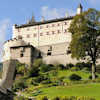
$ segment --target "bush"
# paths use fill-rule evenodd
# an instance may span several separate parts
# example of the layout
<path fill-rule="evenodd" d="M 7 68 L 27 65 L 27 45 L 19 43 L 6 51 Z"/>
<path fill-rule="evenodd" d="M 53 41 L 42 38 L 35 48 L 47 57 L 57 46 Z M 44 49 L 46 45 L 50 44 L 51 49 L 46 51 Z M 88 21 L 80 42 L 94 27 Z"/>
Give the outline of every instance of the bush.
<path fill-rule="evenodd" d="M 57 76 L 58 74 L 57 70 L 55 70 L 51 72 L 52 76 Z"/>
<path fill-rule="evenodd" d="M 60 64 L 56 66 L 58 69 L 63 70 L 65 69 L 65 66 L 62 64 Z"/>
<path fill-rule="evenodd" d="M 73 67 L 72 66 L 71 71 L 79 71 L 81 69 L 77 67 Z"/>
<path fill-rule="evenodd" d="M 71 63 L 70 63 L 66 65 L 66 68 L 69 69 L 75 66 Z"/>
<path fill-rule="evenodd" d="M 60 97 L 56 97 L 54 98 L 52 99 L 54 100 L 61 100 Z"/>
<path fill-rule="evenodd" d="M 69 79 L 72 81 L 77 81 L 81 80 L 81 77 L 80 76 L 76 74 L 71 74 L 73 75 L 69 76 Z"/>
<path fill-rule="evenodd" d="M 35 59 L 33 65 L 33 66 L 38 67 L 42 65 L 40 64 L 44 64 L 43 63 L 42 59 Z"/>
<path fill-rule="evenodd" d="M 28 71 L 27 76 L 30 77 L 35 77 L 39 75 L 39 68 L 34 66 L 32 66 Z"/>
<path fill-rule="evenodd" d="M 91 63 L 78 62 L 78 64 L 77 62 L 75 66 L 81 68 L 79 69 L 84 69 L 82 68 L 86 67 L 90 69 L 91 67 Z"/>
<path fill-rule="evenodd" d="M 21 90 L 27 88 L 27 86 L 24 79 L 18 79 L 20 80 L 16 80 L 16 81 L 13 85 L 13 89 L 14 91 Z"/>
<path fill-rule="evenodd" d="M 50 65 L 45 64 L 41 64 L 40 69 L 41 72 L 47 72 L 53 69 L 54 68 Z"/>
<path fill-rule="evenodd" d="M 42 97 L 38 97 L 37 100 L 48 100 L 48 97 L 46 96 L 40 96 Z"/>
<path fill-rule="evenodd" d="M 89 68 L 87 67 L 85 67 L 81 70 L 84 72 L 88 73 L 89 72 Z"/>
<path fill-rule="evenodd" d="M 15 97 L 14 100 L 29 100 L 29 99 L 21 96 L 19 97 Z"/>
<path fill-rule="evenodd" d="M 94 98 L 82 96 L 77 96 L 79 97 L 75 96 L 70 96 L 58 97 L 59 96 L 52 98 L 54 99 L 47 98 L 47 96 L 41 96 L 43 97 L 38 97 L 37 100 L 96 100 Z"/>
<path fill-rule="evenodd" d="M 24 75 L 26 73 L 27 69 L 25 66 L 26 65 L 18 62 L 16 62 L 16 74 L 19 74 Z"/>
<path fill-rule="evenodd" d="M 92 79 L 92 75 L 91 76 L 90 74 L 89 79 Z M 94 76 L 97 78 L 98 78 L 98 75 Z"/>

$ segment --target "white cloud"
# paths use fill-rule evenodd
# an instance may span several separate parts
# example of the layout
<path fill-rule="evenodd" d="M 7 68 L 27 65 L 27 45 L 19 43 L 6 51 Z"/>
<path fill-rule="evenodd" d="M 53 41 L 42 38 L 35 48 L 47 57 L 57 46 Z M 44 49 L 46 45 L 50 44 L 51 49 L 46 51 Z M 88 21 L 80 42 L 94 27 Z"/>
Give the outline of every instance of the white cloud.
<path fill-rule="evenodd" d="M 9 34 L 7 31 L 8 28 L 10 24 L 10 20 L 9 19 L 5 19 L 1 21 L 0 22 L 0 62 L 2 57 L 3 44 L 6 39 L 7 35 L 8 34 Z"/>
<path fill-rule="evenodd" d="M 58 8 L 50 8 L 47 6 L 43 6 L 41 9 L 41 15 L 45 17 L 47 19 L 52 19 L 57 18 L 64 17 L 67 12 L 69 16 L 74 15 L 75 15 L 75 12 L 74 11 L 70 9 L 71 10 L 63 8 L 56 9 Z"/>

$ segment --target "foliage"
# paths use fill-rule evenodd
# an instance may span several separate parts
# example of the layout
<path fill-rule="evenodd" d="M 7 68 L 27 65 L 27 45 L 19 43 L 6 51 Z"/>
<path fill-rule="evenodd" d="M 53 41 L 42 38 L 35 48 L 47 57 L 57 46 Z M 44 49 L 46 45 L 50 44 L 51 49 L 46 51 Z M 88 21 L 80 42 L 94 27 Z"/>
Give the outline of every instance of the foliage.
<path fill-rule="evenodd" d="M 45 96 L 40 100 L 48 100 L 47 96 Z"/>
<path fill-rule="evenodd" d="M 53 100 L 60 100 L 60 97 L 56 96 L 58 97 L 53 98 Z"/>
<path fill-rule="evenodd" d="M 52 99 L 49 100 L 96 100 L 94 98 L 83 96 L 65 96 L 61 97 L 57 96 L 58 97 L 55 97 Z M 42 97 L 37 98 L 37 100 L 48 100 L 50 99 L 46 96 L 42 96 Z"/>
<path fill-rule="evenodd" d="M 51 70 L 52 70 L 53 66 L 45 64 L 41 64 L 40 69 L 41 72 L 47 72 Z"/>
<path fill-rule="evenodd" d="M 89 79 L 92 79 L 92 76 L 90 74 Z M 98 75 L 95 75 L 95 78 L 98 78 Z"/>
<path fill-rule="evenodd" d="M 28 77 L 35 77 L 39 75 L 39 67 L 32 66 L 28 71 L 27 74 Z"/>
<path fill-rule="evenodd" d="M 16 81 L 13 85 L 13 89 L 14 91 L 21 90 L 27 88 L 26 84 L 24 79 L 18 79 L 20 80 L 16 80 Z"/>
<path fill-rule="evenodd" d="M 82 70 L 83 72 L 88 73 L 90 72 L 90 69 L 88 67 L 84 67 Z"/>
<path fill-rule="evenodd" d="M 77 62 L 75 66 L 81 68 L 79 69 L 84 69 L 82 68 L 86 67 L 90 68 L 91 66 L 91 64 L 90 63 L 78 62 L 78 64 Z"/>
<path fill-rule="evenodd" d="M 72 66 L 71 71 L 79 71 L 81 69 L 78 67 L 73 67 Z"/>
<path fill-rule="evenodd" d="M 69 69 L 75 66 L 71 63 L 70 63 L 66 65 L 66 68 Z"/>
<path fill-rule="evenodd" d="M 23 63 L 16 62 L 16 74 L 26 75 L 25 74 L 27 71 L 27 67 L 26 69 L 25 64 L 21 64 Z"/>
<path fill-rule="evenodd" d="M 43 64 L 43 63 L 42 59 L 35 59 L 33 65 L 33 66 L 38 67 L 42 64 Z"/>
<path fill-rule="evenodd" d="M 15 97 L 14 100 L 29 100 L 29 99 L 22 96 L 18 96 L 20 97 Z"/>
<path fill-rule="evenodd" d="M 72 33 L 72 40 L 70 46 L 71 51 L 73 59 L 75 56 L 75 58 L 80 59 L 86 59 L 90 61 L 91 61 L 92 65 L 92 79 L 95 79 L 95 74 L 96 62 L 97 60 L 100 56 L 100 12 L 94 9 L 89 9 L 89 10 L 79 15 L 76 15 L 73 20 L 70 26 L 69 31 L 70 32 Z"/>
<path fill-rule="evenodd" d="M 73 75 L 69 76 L 69 79 L 72 81 L 76 81 L 77 79 L 77 81 L 81 80 L 81 77 L 80 76 L 76 74 L 71 74 Z"/>
<path fill-rule="evenodd" d="M 66 69 L 64 68 L 66 67 L 62 64 L 58 64 L 57 66 L 56 64 L 56 68 L 62 70 Z"/>

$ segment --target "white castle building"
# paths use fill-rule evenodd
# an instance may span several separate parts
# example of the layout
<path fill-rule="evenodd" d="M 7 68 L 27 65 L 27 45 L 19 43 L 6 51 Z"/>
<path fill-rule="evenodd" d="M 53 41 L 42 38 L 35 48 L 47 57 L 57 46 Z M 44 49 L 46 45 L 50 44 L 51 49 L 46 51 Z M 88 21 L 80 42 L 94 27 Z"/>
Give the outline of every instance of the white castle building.
<path fill-rule="evenodd" d="M 47 21 L 43 19 L 42 20 L 41 22 L 35 22 L 34 17 L 26 24 L 20 25 L 14 25 L 13 28 L 13 34 L 12 39 L 5 42 L 4 45 L 4 52 L 3 61 L 5 61 L 11 59 L 15 59 L 21 62 L 22 63 L 30 64 L 33 63 L 34 59 L 40 57 L 47 63 L 61 63 L 59 64 L 75 63 L 76 61 L 76 59 L 72 59 L 71 56 L 70 52 L 68 48 L 72 38 L 72 34 L 68 32 L 68 29 L 72 20 L 73 20 L 73 16 L 69 16 L 71 17 L 66 17 L 58 19 L 48 20 Z M 77 9 L 77 14 L 79 14 L 82 12 L 82 8 L 81 3 Z"/>

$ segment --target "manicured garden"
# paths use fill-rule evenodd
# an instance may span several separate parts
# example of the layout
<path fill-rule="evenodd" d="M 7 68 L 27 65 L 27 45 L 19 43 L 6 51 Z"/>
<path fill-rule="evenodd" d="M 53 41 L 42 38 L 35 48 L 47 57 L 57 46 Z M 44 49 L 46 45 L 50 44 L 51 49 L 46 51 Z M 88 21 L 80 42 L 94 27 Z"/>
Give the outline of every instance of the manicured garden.
<path fill-rule="evenodd" d="M 31 68 L 27 69 L 24 64 L 22 64 L 18 63 L 16 68 L 17 70 L 17 76 L 13 86 L 13 89 L 14 93 L 19 93 L 25 98 L 33 97 L 38 98 L 45 96 L 46 96 L 51 99 L 56 97 L 59 96 L 70 96 L 87 97 L 94 98 L 97 100 L 99 100 L 100 96 L 100 74 L 98 73 L 96 73 L 96 80 L 91 80 L 91 66 L 88 62 L 88 64 L 82 63 L 78 63 L 75 65 L 71 64 L 67 64 L 66 66 L 60 64 L 58 65 L 49 65 L 45 64 L 39 59 L 35 61 L 35 62 Z M 78 99 L 80 100 L 93 100 L 91 99 Z M 26 99 L 17 99 L 20 100 L 28 100 Z M 68 99 L 69 100 L 74 100 L 75 99 Z M 64 100 L 68 100 L 66 99 L 64 99 Z M 78 100 L 76 98 L 75 100 Z M 44 98 L 43 100 L 45 100 Z"/>

